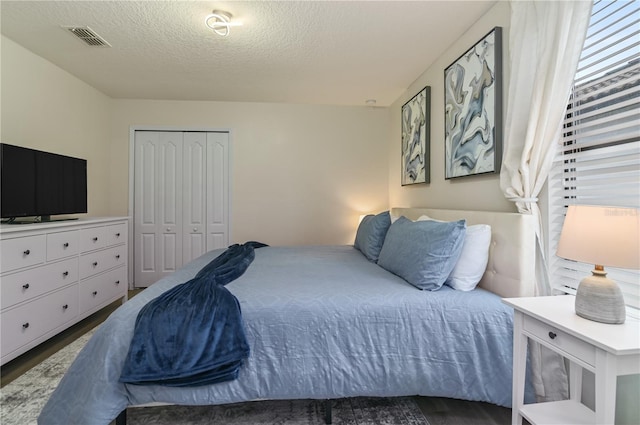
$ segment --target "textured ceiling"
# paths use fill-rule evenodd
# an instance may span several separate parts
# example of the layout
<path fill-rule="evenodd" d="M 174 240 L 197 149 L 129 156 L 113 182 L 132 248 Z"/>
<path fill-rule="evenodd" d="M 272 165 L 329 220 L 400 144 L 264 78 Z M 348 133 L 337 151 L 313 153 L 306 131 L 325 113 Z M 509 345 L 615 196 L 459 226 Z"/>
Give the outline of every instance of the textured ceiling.
<path fill-rule="evenodd" d="M 494 5 L 496 1 L 186 1 L 2 1 L 0 5 L 1 29 L 2 34 L 38 55 L 43 57 L 113 98 L 274 102 L 351 105 L 363 105 L 367 99 L 376 99 L 379 107 L 393 103 L 421 73 L 478 19 Z M 204 17 L 214 9 L 229 11 L 244 26 L 232 28 L 230 37 L 220 37 L 204 25 Z M 60 26 L 88 26 L 110 43 L 112 48 L 89 47 L 64 30 Z"/>

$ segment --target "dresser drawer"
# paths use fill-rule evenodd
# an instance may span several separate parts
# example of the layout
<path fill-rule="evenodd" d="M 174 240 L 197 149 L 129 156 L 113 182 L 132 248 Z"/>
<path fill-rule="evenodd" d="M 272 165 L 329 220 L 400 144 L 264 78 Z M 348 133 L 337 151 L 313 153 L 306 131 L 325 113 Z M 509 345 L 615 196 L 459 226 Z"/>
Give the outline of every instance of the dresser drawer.
<path fill-rule="evenodd" d="M 0 258 L 2 266 L 2 272 L 14 270 L 43 263 L 45 259 L 46 241 L 45 235 L 31 236 L 0 241 Z"/>
<path fill-rule="evenodd" d="M 83 313 L 119 296 L 124 297 L 127 285 L 126 280 L 127 270 L 124 266 L 119 268 L 114 269 L 81 282 L 79 294 L 80 312 Z"/>
<path fill-rule="evenodd" d="M 2 312 L 1 317 L 1 324 L 2 346 L 1 353 L 2 357 L 57 328 L 65 323 L 74 319 L 78 311 L 78 288 L 76 284 L 53 293 L 46 297 L 40 298 L 24 305 Z"/>
<path fill-rule="evenodd" d="M 85 252 L 103 248 L 108 246 L 108 239 L 109 239 L 106 227 L 101 226 L 97 227 L 87 228 L 80 230 L 80 248 L 81 252 Z"/>
<path fill-rule="evenodd" d="M 47 260 L 52 261 L 70 256 L 79 253 L 79 231 L 60 232 L 47 234 Z"/>
<path fill-rule="evenodd" d="M 560 350 L 561 354 L 565 355 L 567 354 L 577 358 L 593 366 L 595 365 L 595 360 L 596 354 L 594 346 L 571 335 L 555 328 L 530 316 L 525 316 L 523 328 L 525 332 L 530 334 L 543 343 L 546 343 Z"/>
<path fill-rule="evenodd" d="M 62 261 L 3 276 L 1 279 L 1 308 L 4 309 L 11 306 L 28 300 L 43 294 L 73 283 L 78 281 L 78 258 L 73 258 Z"/>
<path fill-rule="evenodd" d="M 106 227 L 106 240 L 107 246 L 117 245 L 125 243 L 127 240 L 127 223 L 120 223 L 122 224 L 110 225 Z"/>
<path fill-rule="evenodd" d="M 115 247 L 92 253 L 86 254 L 80 257 L 80 280 L 102 272 L 114 267 L 126 264 L 127 250 L 126 244 L 125 245 Z"/>

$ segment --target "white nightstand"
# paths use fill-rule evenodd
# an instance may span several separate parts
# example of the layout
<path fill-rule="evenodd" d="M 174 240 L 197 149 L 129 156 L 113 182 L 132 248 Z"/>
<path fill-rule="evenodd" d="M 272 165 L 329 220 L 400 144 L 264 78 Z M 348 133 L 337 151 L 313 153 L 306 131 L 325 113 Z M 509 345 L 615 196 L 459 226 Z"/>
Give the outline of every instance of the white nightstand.
<path fill-rule="evenodd" d="M 584 319 L 575 314 L 575 296 L 564 296 L 511 298 L 502 299 L 504 303 L 514 308 L 513 398 L 512 425 L 521 425 L 523 417 L 533 424 L 613 424 L 615 417 L 616 387 L 617 375 L 640 374 L 640 324 L 637 320 L 628 318 L 624 324 L 620 325 L 605 324 Z M 535 340 L 570 360 L 570 400 L 555 402 L 523 404 L 528 339 Z M 581 404 L 582 367 L 595 374 L 595 412 Z"/>

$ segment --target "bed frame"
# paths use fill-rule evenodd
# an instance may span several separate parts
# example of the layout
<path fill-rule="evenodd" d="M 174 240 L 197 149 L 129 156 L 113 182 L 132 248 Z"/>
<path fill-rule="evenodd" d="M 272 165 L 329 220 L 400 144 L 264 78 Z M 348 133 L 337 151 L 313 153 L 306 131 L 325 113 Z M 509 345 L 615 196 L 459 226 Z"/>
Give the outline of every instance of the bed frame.
<path fill-rule="evenodd" d="M 434 219 L 449 221 L 465 219 L 468 225 L 481 224 L 489 224 L 492 229 L 492 237 L 487 268 L 479 286 L 502 297 L 525 297 L 534 295 L 535 247 L 534 216 L 515 213 L 417 208 L 391 208 L 391 216 L 403 216 L 414 220 L 425 214 Z M 325 422 L 330 425 L 332 421 L 331 400 L 324 400 Z M 116 425 L 126 425 L 126 409 L 116 419 Z M 164 403 L 153 403 L 133 407 L 147 407 L 160 405 Z"/>

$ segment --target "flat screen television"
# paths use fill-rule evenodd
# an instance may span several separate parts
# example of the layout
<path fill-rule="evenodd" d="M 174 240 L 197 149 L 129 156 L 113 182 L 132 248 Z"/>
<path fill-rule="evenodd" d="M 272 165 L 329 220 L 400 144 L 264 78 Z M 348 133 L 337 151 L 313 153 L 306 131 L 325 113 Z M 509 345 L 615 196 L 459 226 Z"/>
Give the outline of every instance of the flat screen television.
<path fill-rule="evenodd" d="M 8 222 L 14 222 L 17 217 L 34 217 L 34 221 L 50 221 L 52 215 L 87 213 L 87 160 L 6 144 L 0 142 L 0 216 Z"/>

